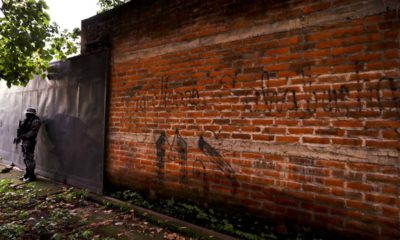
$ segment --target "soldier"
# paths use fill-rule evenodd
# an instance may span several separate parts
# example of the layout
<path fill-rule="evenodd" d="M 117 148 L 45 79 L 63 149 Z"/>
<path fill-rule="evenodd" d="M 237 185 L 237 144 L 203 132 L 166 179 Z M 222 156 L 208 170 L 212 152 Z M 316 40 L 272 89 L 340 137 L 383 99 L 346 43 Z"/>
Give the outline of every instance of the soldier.
<path fill-rule="evenodd" d="M 34 152 L 36 143 L 36 139 L 39 129 L 41 125 L 41 122 L 38 116 L 36 116 L 36 110 L 33 108 L 27 108 L 25 112 L 26 118 L 20 126 L 18 130 L 19 133 L 17 137 L 18 142 L 22 139 L 22 150 L 24 161 L 26 167 L 26 171 L 24 175 L 19 179 L 25 181 L 23 182 L 28 182 L 35 181 L 36 177 L 34 172 L 35 168 Z"/>

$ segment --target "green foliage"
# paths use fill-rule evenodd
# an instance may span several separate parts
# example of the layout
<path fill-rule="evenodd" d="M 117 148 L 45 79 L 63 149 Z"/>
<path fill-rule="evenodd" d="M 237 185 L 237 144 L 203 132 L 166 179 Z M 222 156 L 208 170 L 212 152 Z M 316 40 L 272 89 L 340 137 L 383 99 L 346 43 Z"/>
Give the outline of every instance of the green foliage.
<path fill-rule="evenodd" d="M 42 218 L 34 225 L 32 230 L 36 232 L 38 234 L 43 236 L 44 235 L 48 235 L 50 234 L 52 230 L 51 223 L 48 219 Z"/>
<path fill-rule="evenodd" d="M 8 88 L 12 85 L 20 85 L 24 86 L 32 79 L 34 75 L 40 75 L 44 77 L 49 66 L 49 62 L 55 58 L 59 60 L 64 60 L 67 56 L 76 52 L 78 44 L 77 41 L 79 34 L 79 29 L 75 29 L 72 33 L 65 30 L 60 30 L 59 26 L 54 23 L 50 24 L 50 17 L 46 12 L 48 6 L 44 0 L 1 0 L 2 4 L 0 8 L 2 15 L 0 19 L 0 79 L 6 80 Z"/>
<path fill-rule="evenodd" d="M 69 236 L 68 239 L 69 240 L 78 240 L 89 239 L 87 240 L 91 239 L 94 239 L 94 235 L 93 231 L 89 230 L 84 230 L 86 231 L 82 231 Z"/>
<path fill-rule="evenodd" d="M 24 226 L 19 224 L 13 223 L 7 223 L 1 226 L 0 227 L 0 239 L 4 239 L 15 240 L 20 239 L 24 232 Z"/>
<path fill-rule="evenodd" d="M 149 201 L 139 193 L 128 190 L 125 191 L 117 192 L 112 195 L 112 196 L 129 202 L 133 204 L 151 209 L 160 212 L 197 224 L 222 232 L 245 239 L 253 240 L 262 239 L 276 239 L 276 237 L 268 226 L 263 226 L 266 228 L 260 230 L 262 232 L 252 233 L 252 229 L 239 225 L 242 219 L 231 216 L 228 214 L 220 212 L 210 208 L 206 208 L 184 202 L 177 201 L 173 198 L 167 199 L 166 200 L 162 199 L 155 202 L 151 202 Z M 254 222 L 250 222 L 251 225 Z"/>
<path fill-rule="evenodd" d="M 46 184 L 42 184 L 41 181 L 30 183 L 22 183 L 18 181 L 0 180 L 0 239 L 24 239 L 28 240 L 39 239 L 68 240 L 105 240 L 128 239 L 129 236 L 139 236 L 140 240 L 144 236 L 168 236 L 169 232 L 142 221 L 136 217 L 136 212 L 129 208 L 129 204 L 117 206 L 109 205 L 113 210 L 107 209 L 100 205 L 88 201 L 88 191 L 76 189 L 71 187 L 63 187 L 60 189 L 55 189 Z M 134 194 L 127 194 L 126 197 L 137 196 Z"/>
<path fill-rule="evenodd" d="M 76 190 L 78 189 L 69 188 L 68 190 L 64 192 L 61 196 L 68 202 L 72 202 L 79 203 L 87 199 L 89 192 L 87 189 L 82 189 Z"/>
<path fill-rule="evenodd" d="M 310 229 L 297 229 L 285 234 L 280 233 L 276 231 L 276 225 L 272 222 L 266 222 L 245 213 L 239 213 L 234 215 L 223 211 L 210 208 L 206 205 L 195 205 L 191 203 L 175 200 L 174 198 L 166 199 L 159 199 L 156 201 L 152 202 L 148 200 L 140 194 L 133 191 L 127 190 L 114 193 L 112 196 L 129 202 L 136 205 L 144 207 L 173 216 L 177 218 L 234 236 L 240 239 L 254 240 L 273 239 L 321 239 L 319 234 L 315 233 Z"/>
<path fill-rule="evenodd" d="M 129 1 L 130 0 L 98 0 L 98 4 L 100 8 L 99 12 L 103 12 L 109 10 L 113 8 Z"/>
<path fill-rule="evenodd" d="M 26 239 L 26 236 L 40 236 L 48 240 L 52 236 L 57 239 L 57 232 L 72 229 L 77 226 L 81 226 L 85 222 L 81 217 L 66 209 L 65 206 L 74 206 L 73 204 L 82 202 L 84 197 L 87 193 L 86 191 L 68 189 L 64 192 L 46 197 L 42 195 L 35 187 L 33 183 L 18 185 L 9 180 L 0 180 L 0 239 Z M 37 216 L 40 211 L 44 215 Z M 84 238 L 76 238 L 79 239 L 86 239 Z"/>
<path fill-rule="evenodd" d="M 77 218 L 77 217 L 71 214 L 69 210 L 63 209 L 56 209 L 55 211 L 51 212 L 51 214 L 48 220 L 54 224 L 55 223 L 59 225 L 67 225 L 76 223 L 78 219 Z"/>
<path fill-rule="evenodd" d="M 119 198 L 120 199 L 125 200 L 133 204 L 151 209 L 153 208 L 152 204 L 148 201 L 140 194 L 139 193 L 127 190 L 128 191 L 117 192 L 113 194 L 113 197 Z"/>
<path fill-rule="evenodd" d="M 8 179 L 4 179 L 0 180 L 0 194 L 3 193 L 8 192 L 12 183 L 12 181 Z"/>

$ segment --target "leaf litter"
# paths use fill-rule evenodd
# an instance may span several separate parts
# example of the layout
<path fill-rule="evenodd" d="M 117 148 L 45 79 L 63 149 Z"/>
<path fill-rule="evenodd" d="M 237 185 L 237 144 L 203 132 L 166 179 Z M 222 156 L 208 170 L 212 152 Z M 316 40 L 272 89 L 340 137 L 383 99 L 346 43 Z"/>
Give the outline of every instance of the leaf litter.
<path fill-rule="evenodd" d="M 22 239 L 26 240 L 41 239 L 57 240 L 66 239 L 70 240 L 79 239 L 96 239 L 101 240 L 124 239 L 172 239 L 185 240 L 190 238 L 162 227 L 155 226 L 135 215 L 134 210 L 126 211 L 111 209 L 105 206 L 94 203 L 87 200 L 87 191 L 70 188 L 64 188 L 60 191 L 44 194 L 34 183 L 24 184 L 15 184 L 10 180 L 4 179 L 0 181 L 0 239 L 16 240 Z"/>

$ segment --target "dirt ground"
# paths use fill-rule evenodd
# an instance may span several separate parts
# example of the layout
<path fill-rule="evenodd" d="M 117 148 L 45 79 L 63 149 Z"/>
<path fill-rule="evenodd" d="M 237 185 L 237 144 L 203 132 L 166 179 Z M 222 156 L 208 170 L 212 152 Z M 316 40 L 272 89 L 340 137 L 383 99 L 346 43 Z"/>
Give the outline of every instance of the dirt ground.
<path fill-rule="evenodd" d="M 22 174 L 20 171 L 12 170 L 10 172 L 0 173 L 0 239 L 105 239 L 109 240 L 114 239 L 136 239 L 140 240 L 153 239 L 193 239 L 165 228 L 153 225 L 145 219 L 139 216 L 132 210 L 115 209 L 115 207 L 106 204 L 102 205 L 87 200 L 87 192 L 85 191 L 65 186 L 40 178 L 36 181 L 31 183 L 24 183 L 17 178 Z M 0 171 L 5 167 L 0 165 Z"/>

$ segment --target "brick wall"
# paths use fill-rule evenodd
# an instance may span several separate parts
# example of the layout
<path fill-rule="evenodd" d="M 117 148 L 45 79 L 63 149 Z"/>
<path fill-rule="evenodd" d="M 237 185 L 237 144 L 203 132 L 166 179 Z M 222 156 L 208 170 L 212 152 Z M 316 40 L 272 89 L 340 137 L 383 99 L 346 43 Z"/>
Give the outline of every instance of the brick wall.
<path fill-rule="evenodd" d="M 132 2 L 107 13 L 83 21 L 82 50 L 93 51 L 93 42 L 108 38 L 111 44 L 111 74 L 109 86 L 108 147 L 106 166 L 107 181 L 116 186 L 128 186 L 134 189 L 212 202 L 222 201 L 228 205 L 241 207 L 265 217 L 289 220 L 351 236 L 395 239 L 399 237 L 400 128 L 399 115 L 400 106 L 399 33 L 400 27 L 399 2 L 378 0 L 360 1 L 297 1 L 240 1 L 229 0 L 207 1 L 201 0 L 147 1 L 141 0 Z"/>

